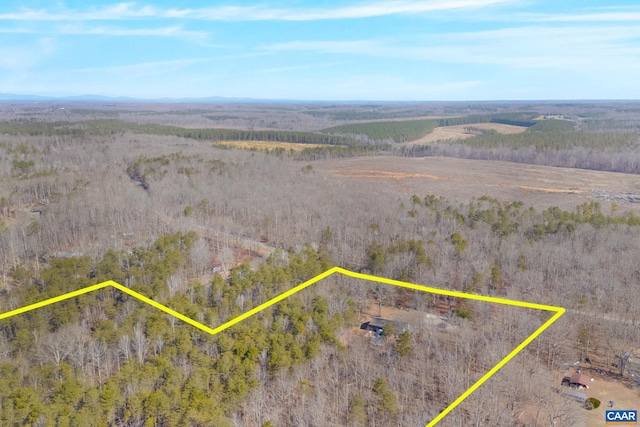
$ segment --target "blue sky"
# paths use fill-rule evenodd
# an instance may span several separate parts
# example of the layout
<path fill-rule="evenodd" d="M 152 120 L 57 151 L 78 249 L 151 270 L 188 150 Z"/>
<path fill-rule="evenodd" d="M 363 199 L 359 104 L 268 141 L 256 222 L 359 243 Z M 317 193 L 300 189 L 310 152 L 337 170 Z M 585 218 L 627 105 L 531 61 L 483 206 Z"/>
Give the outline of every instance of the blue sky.
<path fill-rule="evenodd" d="M 154 0 L 133 2 L 30 0 L 5 0 L 0 3 L 0 93 L 59 95 L 93 94 L 150 98 L 215 96 L 310 100 L 519 100 L 568 99 L 640 99 L 640 4 L 636 1 L 439 0 L 347 1 L 167 1 Z"/>

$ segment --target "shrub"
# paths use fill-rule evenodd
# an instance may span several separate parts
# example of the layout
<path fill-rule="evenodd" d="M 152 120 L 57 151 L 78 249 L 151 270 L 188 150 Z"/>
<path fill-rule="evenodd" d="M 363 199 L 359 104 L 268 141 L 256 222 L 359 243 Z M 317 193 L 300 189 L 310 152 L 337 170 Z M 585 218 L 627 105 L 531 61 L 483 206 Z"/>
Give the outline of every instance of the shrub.
<path fill-rule="evenodd" d="M 585 407 L 588 411 L 589 410 L 595 409 L 599 407 L 601 403 L 601 401 L 595 398 L 591 397 L 592 398 L 588 398 L 585 403 Z"/>
<path fill-rule="evenodd" d="M 386 337 L 391 337 L 395 335 L 396 333 L 395 327 L 394 325 L 390 323 L 387 323 L 383 325 L 383 328 L 382 335 Z"/>
<path fill-rule="evenodd" d="M 468 307 L 461 305 L 454 309 L 455 316 L 465 319 L 472 320 L 473 316 L 472 312 Z"/>

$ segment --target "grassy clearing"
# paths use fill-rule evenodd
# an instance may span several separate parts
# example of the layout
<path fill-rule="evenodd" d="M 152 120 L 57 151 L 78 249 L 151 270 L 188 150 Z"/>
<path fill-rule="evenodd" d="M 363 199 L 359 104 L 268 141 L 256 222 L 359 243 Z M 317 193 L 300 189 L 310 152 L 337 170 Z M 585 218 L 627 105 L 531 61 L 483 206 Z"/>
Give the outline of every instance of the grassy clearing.
<path fill-rule="evenodd" d="M 485 133 L 488 131 L 494 131 L 500 134 L 508 135 L 522 133 L 529 129 L 526 127 L 502 124 L 498 123 L 479 123 L 477 124 L 463 125 L 443 126 L 435 128 L 432 132 L 419 139 L 408 143 L 408 145 L 425 144 L 441 141 L 450 141 L 471 138 Z"/>

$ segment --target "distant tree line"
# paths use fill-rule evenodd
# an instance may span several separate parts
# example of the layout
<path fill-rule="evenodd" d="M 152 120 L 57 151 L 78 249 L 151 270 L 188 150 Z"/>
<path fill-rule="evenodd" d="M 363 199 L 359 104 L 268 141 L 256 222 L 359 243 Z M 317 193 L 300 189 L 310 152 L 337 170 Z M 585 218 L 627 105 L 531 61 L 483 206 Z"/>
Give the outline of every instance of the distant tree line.
<path fill-rule="evenodd" d="M 458 117 L 439 119 L 437 122 L 439 126 L 447 126 L 471 124 L 486 123 L 496 123 L 507 124 L 517 126 L 529 127 L 534 125 L 538 122 L 531 120 L 539 114 L 531 112 L 523 112 L 521 113 L 510 113 L 488 114 L 475 114 Z"/>
<path fill-rule="evenodd" d="M 328 117 L 334 120 L 371 120 L 390 119 L 427 116 L 434 113 L 433 111 L 429 111 L 409 109 L 402 109 L 404 110 L 390 111 L 380 111 L 376 110 L 368 111 L 332 111 L 312 110 L 304 111 L 304 113 L 315 117 Z"/>
<path fill-rule="evenodd" d="M 358 141 L 352 138 L 309 132 L 272 130 L 254 130 L 205 128 L 195 129 L 155 124 L 141 124 L 119 120 L 110 120 L 91 120 L 79 122 L 45 122 L 37 121 L 15 122 L 0 122 L 0 133 L 11 135 L 25 135 L 36 136 L 40 135 L 57 136 L 65 136 L 75 138 L 100 135 L 112 135 L 128 131 L 141 134 L 170 135 L 201 140 L 248 140 L 253 141 L 257 140 L 313 144 L 350 145 L 357 145 Z"/>

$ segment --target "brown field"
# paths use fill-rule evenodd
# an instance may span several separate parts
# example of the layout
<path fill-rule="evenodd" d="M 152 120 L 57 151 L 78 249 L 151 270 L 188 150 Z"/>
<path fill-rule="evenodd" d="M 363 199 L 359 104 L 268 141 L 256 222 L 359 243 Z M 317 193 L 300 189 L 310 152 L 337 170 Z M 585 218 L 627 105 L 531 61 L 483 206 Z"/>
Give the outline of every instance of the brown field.
<path fill-rule="evenodd" d="M 617 194 L 636 193 L 640 187 L 639 175 L 531 165 L 499 161 L 474 160 L 438 157 L 414 158 L 380 156 L 343 159 L 324 160 L 313 163 L 317 170 L 325 170 L 338 176 L 352 179 L 373 181 L 382 186 L 390 186 L 406 194 L 423 196 L 429 194 L 433 194 L 454 200 L 465 201 L 471 198 L 486 195 L 503 200 L 520 200 L 530 205 L 543 208 L 554 206 L 569 209 L 587 201 L 601 201 L 607 213 L 610 204 L 601 198 L 603 194 Z M 629 210 L 640 211 L 640 204 L 621 201 L 617 201 L 619 208 L 623 211 Z"/>
<path fill-rule="evenodd" d="M 301 151 L 307 148 L 323 147 L 323 144 L 311 144 L 293 143 L 269 141 L 220 141 L 215 144 L 226 146 L 250 150 L 265 150 L 269 151 L 280 148 L 286 150 Z"/>
<path fill-rule="evenodd" d="M 438 141 L 445 141 L 465 139 L 475 136 L 473 133 L 467 130 L 472 129 L 493 130 L 502 134 L 511 134 L 522 133 L 527 129 L 526 127 L 509 125 L 496 123 L 479 123 L 477 124 L 471 124 L 437 127 L 429 134 L 417 140 L 406 143 L 408 145 L 417 145 L 426 144 Z"/>

